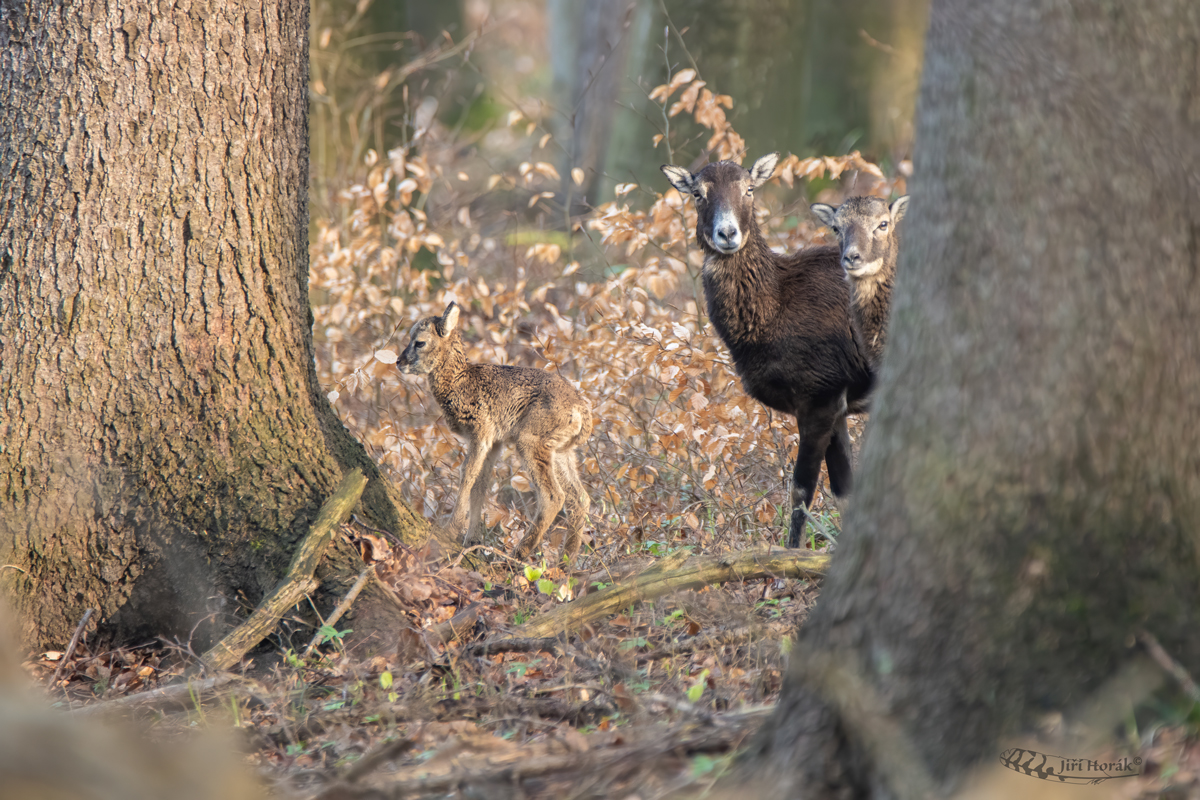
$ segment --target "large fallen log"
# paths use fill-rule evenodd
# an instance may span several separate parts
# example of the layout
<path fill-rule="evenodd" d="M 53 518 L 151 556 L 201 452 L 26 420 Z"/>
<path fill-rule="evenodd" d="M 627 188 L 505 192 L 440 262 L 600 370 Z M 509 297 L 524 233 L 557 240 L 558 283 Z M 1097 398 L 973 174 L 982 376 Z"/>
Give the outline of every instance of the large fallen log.
<path fill-rule="evenodd" d="M 227 670 L 239 662 L 245 654 L 271 633 L 287 611 L 302 601 L 319 584 L 312 576 L 332 539 L 334 530 L 347 518 L 357 503 L 368 481 L 359 468 L 347 473 L 335 491 L 322 507 L 314 524 L 298 548 L 282 581 L 260 603 L 251 616 L 201 657 L 203 664 L 212 671 Z"/>
<path fill-rule="evenodd" d="M 548 637 L 575 630 L 590 622 L 621 611 L 633 603 L 650 600 L 676 592 L 716 584 L 760 578 L 816 578 L 824 575 L 829 563 L 830 556 L 809 551 L 774 548 L 768 551 L 758 550 L 718 556 L 669 557 L 662 563 L 620 584 L 609 587 L 556 607 L 508 633 L 503 639 L 535 639 Z"/>

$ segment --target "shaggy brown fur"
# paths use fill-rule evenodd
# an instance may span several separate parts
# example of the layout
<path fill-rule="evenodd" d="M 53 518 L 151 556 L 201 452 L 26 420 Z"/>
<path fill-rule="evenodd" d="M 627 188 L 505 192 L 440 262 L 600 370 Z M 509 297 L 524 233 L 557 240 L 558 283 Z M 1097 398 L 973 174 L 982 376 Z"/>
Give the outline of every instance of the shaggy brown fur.
<path fill-rule="evenodd" d="M 805 510 L 814 498 L 822 456 L 827 464 L 831 488 L 838 497 L 850 492 L 852 482 L 845 419 L 846 403 L 856 403 L 869 392 L 872 380 L 867 360 L 855 336 L 849 310 L 850 296 L 836 247 L 809 248 L 792 255 L 778 255 L 769 249 L 754 216 L 753 190 L 771 177 L 778 155 L 763 156 L 749 172 L 734 162 L 711 163 L 694 175 L 679 166 L 663 166 L 663 172 L 680 192 L 692 195 L 698 208 L 697 239 L 705 253 L 703 276 L 709 319 L 730 352 L 747 393 L 767 406 L 797 417 L 800 439 L 793 480 L 793 508 L 789 546 L 798 547 L 805 524 Z"/>
<path fill-rule="evenodd" d="M 878 371 L 886 343 L 891 296 L 900 246 L 899 224 L 906 210 L 908 197 L 904 195 L 889 206 L 882 198 L 867 196 L 849 198 L 837 208 L 824 204 L 812 204 L 812 211 L 839 239 L 842 264 L 852 284 L 854 319 L 862 338 L 873 372 Z"/>
<path fill-rule="evenodd" d="M 494 464 L 504 442 L 513 444 L 529 473 L 538 498 L 538 512 L 532 527 L 517 547 L 516 554 L 524 559 L 536 551 L 561 508 L 566 504 L 568 531 L 561 554 L 571 563 L 579 551 L 590 500 L 578 473 L 575 449 L 587 441 L 593 426 L 590 406 L 578 390 L 562 377 L 536 368 L 467 363 L 458 329 L 459 307 L 451 302 L 442 316 L 425 317 L 412 327 L 410 341 L 397 362 L 402 373 L 425 374 L 451 429 L 468 441 L 468 452 L 463 471 L 463 481 L 450 522 L 451 532 L 469 542 L 481 534 L 480 519 Z"/>

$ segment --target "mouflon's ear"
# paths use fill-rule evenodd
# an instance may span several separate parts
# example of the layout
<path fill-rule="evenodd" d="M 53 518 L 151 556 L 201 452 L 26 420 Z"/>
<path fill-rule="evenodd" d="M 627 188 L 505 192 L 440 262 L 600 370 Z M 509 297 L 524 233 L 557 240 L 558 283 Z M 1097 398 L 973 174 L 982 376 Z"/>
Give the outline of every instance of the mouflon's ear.
<path fill-rule="evenodd" d="M 449 303 L 442 316 L 437 319 L 437 332 L 440 336 L 444 337 L 457 328 L 459 318 L 460 308 L 455 302 Z"/>
<path fill-rule="evenodd" d="M 760 158 L 755 162 L 750 171 L 751 175 L 751 183 L 753 188 L 760 186 L 772 177 L 778 160 L 779 155 L 777 152 L 768 154 Z"/>
<path fill-rule="evenodd" d="M 810 209 L 817 218 L 826 226 L 832 228 L 836 217 L 837 208 L 821 203 L 815 203 L 810 206 Z"/>
<path fill-rule="evenodd" d="M 684 168 L 673 165 L 664 165 L 659 167 L 674 188 L 684 195 L 693 194 L 695 190 L 695 178 L 689 171 Z"/>
<path fill-rule="evenodd" d="M 909 196 L 905 195 L 893 201 L 889 208 L 892 225 L 899 223 L 906 213 Z"/>

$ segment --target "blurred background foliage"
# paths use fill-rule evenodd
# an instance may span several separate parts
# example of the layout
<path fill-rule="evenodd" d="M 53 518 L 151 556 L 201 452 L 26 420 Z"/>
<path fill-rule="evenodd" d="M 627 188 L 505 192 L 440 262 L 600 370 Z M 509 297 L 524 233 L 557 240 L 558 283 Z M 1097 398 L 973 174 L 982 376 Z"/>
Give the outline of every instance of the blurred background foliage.
<path fill-rule="evenodd" d="M 737 99 L 729 120 L 744 137 L 751 157 L 774 150 L 801 155 L 841 155 L 857 149 L 886 168 L 909 155 L 928 0 L 390 0 L 315 0 L 313 11 L 313 165 L 318 198 L 370 148 L 382 153 L 413 137 L 418 95 L 442 125 L 464 136 L 463 145 L 487 146 L 487 132 L 503 128 L 507 112 L 516 105 L 553 134 L 560 176 L 579 166 L 587 175 L 581 195 L 594 205 L 611 198 L 615 184 L 654 181 L 667 152 L 644 145 L 664 127 L 661 112 L 646 96 L 672 72 L 694 67 L 713 89 Z M 685 142 L 675 160 L 683 164 L 703 157 L 703 142 Z"/>
<path fill-rule="evenodd" d="M 369 0 L 314 0 L 311 35 L 312 218 L 309 284 L 318 376 L 339 414 L 408 498 L 435 523 L 446 518 L 457 492 L 463 447 L 447 428 L 423 378 L 401 377 L 393 364 L 413 322 L 458 301 L 469 360 L 533 366 L 560 373 L 579 386 L 592 405 L 596 428 L 580 460 L 593 503 L 585 553 L 606 563 L 634 552 L 667 552 L 671 547 L 740 548 L 785 536 L 797 424 L 749 399 L 706 319 L 693 204 L 669 187 L 657 167 L 669 162 L 697 169 L 708 159 L 752 160 L 775 149 L 782 154 L 773 181 L 754 192 L 760 223 L 770 245 L 784 252 L 830 240 L 808 212 L 809 201 L 838 202 L 850 193 L 893 197 L 905 192 L 926 0 Z M 485 513 L 488 528 L 503 543 L 522 536 L 535 505 L 516 459 L 503 459 Z M 831 535 L 837 535 L 838 509 L 820 497 L 814 508 Z"/>

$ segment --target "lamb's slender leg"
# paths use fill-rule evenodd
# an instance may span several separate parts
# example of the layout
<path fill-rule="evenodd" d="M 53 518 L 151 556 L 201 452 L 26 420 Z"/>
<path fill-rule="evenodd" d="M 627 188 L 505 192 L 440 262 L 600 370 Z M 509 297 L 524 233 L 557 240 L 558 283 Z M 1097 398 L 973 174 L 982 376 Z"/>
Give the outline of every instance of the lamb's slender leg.
<path fill-rule="evenodd" d="M 830 445 L 840 410 L 835 406 L 810 410 L 799 418 L 799 432 L 800 440 L 794 474 L 792 496 L 793 506 L 788 547 L 799 547 L 807 519 L 805 512 L 814 499 L 822 459 Z"/>
<path fill-rule="evenodd" d="M 472 496 L 476 490 L 476 486 L 480 481 L 491 450 L 490 442 L 472 441 L 469 446 L 468 453 L 463 466 L 463 479 L 450 522 L 450 533 L 455 537 L 463 537 L 464 543 L 469 543 L 469 536 L 472 532 Z"/>
<path fill-rule="evenodd" d="M 518 452 L 524 461 L 534 483 L 538 498 L 538 506 L 536 518 L 530 530 L 518 545 L 514 554 L 519 558 L 527 558 L 537 550 L 545 534 L 553 523 L 565 500 L 565 493 L 558 480 L 554 466 L 554 451 L 549 443 L 544 441 L 519 439 L 517 443 Z"/>
<path fill-rule="evenodd" d="M 590 507 L 590 499 L 579 475 L 575 453 L 572 448 L 558 452 L 556 463 L 561 484 L 566 488 L 567 524 L 568 532 L 564 542 L 562 557 L 568 564 L 573 563 L 581 546 L 582 529 L 586 523 L 588 511 Z"/>
<path fill-rule="evenodd" d="M 491 484 L 496 460 L 502 448 L 502 443 L 496 443 L 488 450 L 478 479 L 475 483 L 470 494 L 470 506 L 467 537 L 465 541 L 483 541 L 483 530 L 481 524 L 481 512 Z"/>

